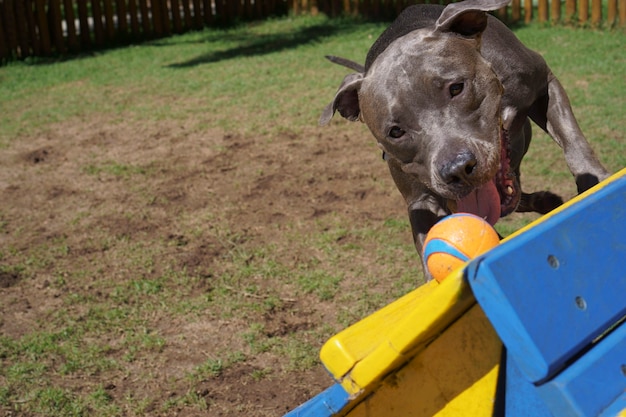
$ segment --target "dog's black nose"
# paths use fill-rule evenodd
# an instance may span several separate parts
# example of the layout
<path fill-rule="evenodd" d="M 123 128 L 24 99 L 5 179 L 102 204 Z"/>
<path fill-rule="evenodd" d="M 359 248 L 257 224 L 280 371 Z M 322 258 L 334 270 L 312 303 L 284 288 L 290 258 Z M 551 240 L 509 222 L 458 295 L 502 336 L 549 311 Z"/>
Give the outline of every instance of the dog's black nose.
<path fill-rule="evenodd" d="M 441 168 L 439 173 L 444 182 L 448 184 L 466 184 L 470 182 L 473 174 L 474 174 L 477 163 L 476 156 L 470 151 L 466 151 L 456 155 L 453 159 L 445 163 Z"/>

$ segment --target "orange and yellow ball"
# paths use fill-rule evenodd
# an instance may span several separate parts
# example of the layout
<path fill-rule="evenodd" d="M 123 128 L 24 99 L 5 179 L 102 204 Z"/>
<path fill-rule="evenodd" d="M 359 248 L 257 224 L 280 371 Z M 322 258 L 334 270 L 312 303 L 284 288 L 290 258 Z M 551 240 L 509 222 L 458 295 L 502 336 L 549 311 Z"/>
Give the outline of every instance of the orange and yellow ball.
<path fill-rule="evenodd" d="M 440 282 L 454 270 L 465 264 L 469 260 L 482 254 L 499 244 L 499 236 L 493 227 L 483 219 L 470 213 L 456 213 L 442 219 L 431 228 L 426 237 L 423 249 L 424 260 L 428 270 L 434 279 Z"/>

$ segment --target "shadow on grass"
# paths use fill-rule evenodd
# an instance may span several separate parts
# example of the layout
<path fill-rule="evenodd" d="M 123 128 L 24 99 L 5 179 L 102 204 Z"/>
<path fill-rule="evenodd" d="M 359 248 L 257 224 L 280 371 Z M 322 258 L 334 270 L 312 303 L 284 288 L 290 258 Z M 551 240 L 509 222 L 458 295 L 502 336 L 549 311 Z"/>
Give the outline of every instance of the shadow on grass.
<path fill-rule="evenodd" d="M 127 48 L 131 45 L 149 45 L 157 47 L 191 43 L 202 44 L 222 41 L 226 39 L 230 42 L 236 42 L 240 45 L 230 49 L 219 51 L 213 51 L 182 62 L 166 65 L 170 68 L 187 68 L 236 58 L 244 56 L 257 56 L 277 52 L 320 41 L 323 38 L 335 36 L 342 33 L 348 34 L 358 29 L 361 24 L 379 21 L 352 16 L 331 18 L 324 22 L 288 31 L 264 34 L 259 34 L 252 31 L 241 30 L 242 25 L 256 25 L 263 24 L 264 20 L 209 27 L 203 29 L 196 33 L 203 33 L 201 37 L 190 40 L 183 36 L 193 32 L 175 33 L 155 38 L 137 38 L 127 37 L 119 40 L 115 43 L 108 43 L 77 53 L 54 54 L 50 56 L 40 56 L 28 57 L 23 60 L 12 60 L 8 62 L 36 66 L 42 66 L 61 62 L 91 58 L 114 50 Z M 0 69 L 4 63 L 0 62 Z"/>
<path fill-rule="evenodd" d="M 294 48 L 319 41 L 324 38 L 337 35 L 341 33 L 349 33 L 357 29 L 362 22 L 357 20 L 338 19 L 293 31 L 260 35 L 255 33 L 251 33 L 244 35 L 238 35 L 236 39 L 241 45 L 228 49 L 210 52 L 185 61 L 168 65 L 169 68 L 186 68 L 247 56 L 256 56 L 268 54 Z"/>
<path fill-rule="evenodd" d="M 325 38 L 353 32 L 365 23 L 391 23 L 384 19 L 366 19 L 355 17 L 343 17 L 341 18 L 332 18 L 325 22 L 291 31 L 267 34 L 244 32 L 233 33 L 212 31 L 202 38 L 192 42 L 199 43 L 215 42 L 227 37 L 229 41 L 237 42 L 238 46 L 228 49 L 209 52 L 188 60 L 168 65 L 169 68 L 187 68 L 247 56 L 258 56 L 282 51 L 300 46 L 317 42 Z M 157 46 L 162 45 L 172 45 L 168 38 L 152 44 Z M 517 24 L 514 29 L 522 27 L 522 24 Z"/>

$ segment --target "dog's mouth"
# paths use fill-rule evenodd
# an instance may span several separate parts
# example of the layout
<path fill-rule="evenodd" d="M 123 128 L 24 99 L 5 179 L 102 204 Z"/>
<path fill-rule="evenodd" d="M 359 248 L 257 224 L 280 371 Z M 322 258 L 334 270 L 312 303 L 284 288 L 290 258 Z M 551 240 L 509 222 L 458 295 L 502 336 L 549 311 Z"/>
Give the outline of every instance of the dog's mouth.
<path fill-rule="evenodd" d="M 501 157 L 500 168 L 497 173 L 495 178 L 495 182 L 500 198 L 501 213 L 499 217 L 503 217 L 515 211 L 519 203 L 521 196 L 521 189 L 519 179 L 516 174 L 511 168 L 511 151 L 508 131 L 501 127 Z"/>
<path fill-rule="evenodd" d="M 500 135 L 501 151 L 500 158 L 500 166 L 494 178 L 471 192 L 466 196 L 455 201 L 450 201 L 449 208 L 454 212 L 464 212 L 471 213 L 483 218 L 493 225 L 501 218 L 515 211 L 520 200 L 521 195 L 519 181 L 515 173 L 511 170 L 510 159 L 510 146 L 508 133 L 504 128 L 500 128 Z"/>

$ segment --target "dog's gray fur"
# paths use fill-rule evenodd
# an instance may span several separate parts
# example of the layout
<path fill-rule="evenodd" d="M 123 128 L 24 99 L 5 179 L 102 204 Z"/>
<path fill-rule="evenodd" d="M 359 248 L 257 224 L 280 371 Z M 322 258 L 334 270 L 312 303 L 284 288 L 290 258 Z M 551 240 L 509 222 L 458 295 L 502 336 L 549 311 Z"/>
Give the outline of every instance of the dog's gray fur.
<path fill-rule="evenodd" d="M 540 55 L 524 46 L 505 25 L 485 12 L 505 7 L 509 0 L 467 0 L 446 6 L 420 5 L 408 7 L 375 42 L 367 55 L 365 66 L 341 58 L 331 57 L 333 61 L 357 71 L 345 77 L 334 99 L 323 111 L 319 124 L 327 125 L 336 111 L 349 120 L 366 122 L 382 150 L 394 181 L 407 203 L 416 248 L 421 255 L 426 232 L 442 217 L 458 210 L 475 212 L 493 222 L 513 211 L 534 211 L 545 213 L 562 203 L 561 198 L 549 192 L 521 193 L 519 165 L 530 144 L 531 134 L 529 118 L 549 134 L 563 150 L 566 162 L 575 179 L 579 193 L 609 176 L 578 127 L 565 91 Z"/>

